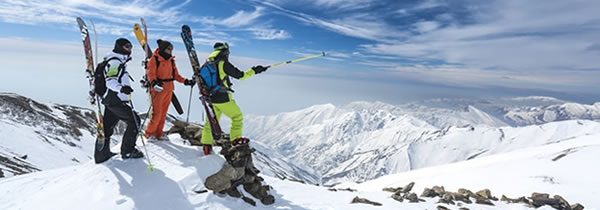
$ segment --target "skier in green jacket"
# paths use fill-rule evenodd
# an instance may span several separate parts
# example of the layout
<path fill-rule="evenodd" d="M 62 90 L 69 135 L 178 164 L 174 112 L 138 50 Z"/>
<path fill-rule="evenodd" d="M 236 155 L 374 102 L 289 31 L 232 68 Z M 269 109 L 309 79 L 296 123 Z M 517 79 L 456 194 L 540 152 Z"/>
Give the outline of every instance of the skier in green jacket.
<path fill-rule="evenodd" d="M 218 69 L 219 80 L 225 88 L 231 90 L 232 83 L 230 77 L 240 80 L 244 80 L 255 75 L 265 71 L 269 68 L 259 65 L 253 67 L 245 72 L 240 70 L 229 62 L 229 47 L 227 43 L 216 42 L 213 47 L 214 51 L 209 55 L 208 60 L 215 63 Z M 215 92 L 210 98 L 218 121 L 222 113 L 231 119 L 230 138 L 233 144 L 242 143 L 247 143 L 247 139 L 242 137 L 243 121 L 243 114 L 233 98 L 233 95 L 231 91 L 227 91 L 223 92 Z M 202 132 L 201 142 L 203 145 L 203 151 L 205 155 L 211 154 L 212 152 L 213 139 L 211 132 L 210 124 L 207 119 Z"/>

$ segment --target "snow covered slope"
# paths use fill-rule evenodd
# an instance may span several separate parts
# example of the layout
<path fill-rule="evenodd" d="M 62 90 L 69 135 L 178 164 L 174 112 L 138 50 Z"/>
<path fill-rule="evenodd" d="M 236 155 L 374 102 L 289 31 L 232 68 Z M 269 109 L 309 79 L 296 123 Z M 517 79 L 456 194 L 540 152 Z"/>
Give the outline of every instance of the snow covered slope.
<path fill-rule="evenodd" d="M 441 184 L 448 190 L 455 191 L 459 188 L 476 189 L 488 188 L 499 197 L 503 194 L 509 197 L 529 196 L 533 192 L 541 192 L 561 195 L 569 201 L 582 203 L 587 209 L 600 209 L 600 179 L 600 170 L 596 163 L 600 158 L 600 134 L 584 134 L 583 135 L 562 141 L 552 142 L 544 145 L 515 150 L 511 152 L 479 158 L 467 161 L 386 176 L 359 184 L 344 184 L 337 187 L 351 187 L 362 191 L 375 192 L 379 191 L 384 187 L 398 187 L 410 182 L 416 182 L 413 191 L 422 192 L 423 188 Z"/>
<path fill-rule="evenodd" d="M 333 184 L 346 181 L 364 181 L 389 174 L 460 161 L 493 154 L 497 154 L 527 147 L 537 146 L 570 138 L 587 133 L 600 133 L 600 123 L 589 121 L 567 121 L 524 127 L 492 127 L 485 125 L 470 125 L 462 127 L 448 127 L 440 128 L 404 112 L 399 108 L 379 103 L 355 103 L 338 108 L 330 104 L 315 106 L 302 110 L 270 116 L 251 116 L 246 119 L 247 131 L 248 135 L 277 150 L 294 161 L 312 167 L 323 175 L 324 184 Z M 489 115 L 473 110 L 482 119 L 489 119 Z"/>
<path fill-rule="evenodd" d="M 93 141 L 92 132 L 95 132 L 94 119 L 90 110 L 66 105 L 44 104 L 18 95 L 6 93 L 0 93 L 0 158 L 11 161 L 15 164 L 5 164 L 5 161 L 0 161 L 0 169 L 6 177 L 39 170 L 62 167 L 89 161 L 91 158 Z"/>
<path fill-rule="evenodd" d="M 428 199 L 424 202 L 416 203 L 402 203 L 392 199 L 389 192 L 383 192 L 381 188 L 390 186 L 397 187 L 415 180 L 417 189 L 427 186 L 443 185 L 450 189 L 465 187 L 473 189 L 489 188 L 495 196 L 504 194 L 516 197 L 530 194 L 535 191 L 549 192 L 562 195 L 570 201 L 582 203 L 587 209 L 598 209 L 600 202 L 596 199 L 600 188 L 600 182 L 596 179 L 600 174 L 595 164 L 600 157 L 600 134 L 580 136 L 555 143 L 522 149 L 499 155 L 495 155 L 459 163 L 423 169 L 406 173 L 392 175 L 358 185 L 345 185 L 358 188 L 357 192 L 338 191 L 333 192 L 321 187 L 265 177 L 267 182 L 273 186 L 276 202 L 271 206 L 264 206 L 260 203 L 255 207 L 251 207 L 239 199 L 227 197 L 219 197 L 211 193 L 197 194 L 191 191 L 195 186 L 217 170 L 224 161 L 220 156 L 201 156 L 197 148 L 175 143 L 181 141 L 149 143 L 148 149 L 157 170 L 149 172 L 143 160 L 123 160 L 117 157 L 104 164 L 96 165 L 91 162 L 75 166 L 32 173 L 0 180 L 0 209 L 59 209 L 63 210 L 78 209 L 140 209 L 149 210 L 176 209 L 180 210 L 195 209 L 359 209 L 434 209 L 437 205 L 437 198 Z M 474 204 L 464 204 L 463 206 L 472 209 L 529 209 L 520 204 L 508 204 L 497 201 L 494 206 Z M 366 198 L 384 204 L 378 207 L 364 204 L 349 204 L 354 196 Z M 543 207 L 538 209 L 549 210 L 551 207 Z"/>
<path fill-rule="evenodd" d="M 88 109 L 64 105 L 40 103 L 28 98 L 14 94 L 6 93 L 0 93 L 0 178 L 13 176 L 37 171 L 75 165 L 87 162 L 92 159 L 95 137 L 95 123 L 92 111 Z M 298 166 L 268 147 L 257 143 L 256 148 L 258 150 L 255 162 L 258 168 L 264 173 L 276 177 L 316 184 L 320 183 L 320 175 L 309 168 Z M 115 129 L 115 134 L 112 138 L 113 145 L 120 142 L 121 136 L 125 129 L 125 123 L 119 123 Z M 165 128 L 171 126 L 176 117 L 169 114 Z M 118 153 L 118 148 L 113 151 Z M 140 116 L 145 117 L 145 113 Z"/>

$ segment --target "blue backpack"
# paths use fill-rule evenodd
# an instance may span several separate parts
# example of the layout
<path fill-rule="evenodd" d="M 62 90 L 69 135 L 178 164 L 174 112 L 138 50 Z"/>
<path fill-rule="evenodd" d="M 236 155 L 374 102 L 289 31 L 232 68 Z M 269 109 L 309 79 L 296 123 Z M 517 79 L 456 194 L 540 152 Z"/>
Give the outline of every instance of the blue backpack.
<path fill-rule="evenodd" d="M 224 87 L 222 82 L 219 78 L 219 74 L 218 70 L 216 66 L 216 62 L 210 62 L 206 61 L 201 67 L 198 74 L 200 78 L 202 81 L 201 85 L 202 89 L 202 94 L 205 95 L 211 96 L 218 92 L 227 92 L 227 88 Z"/>

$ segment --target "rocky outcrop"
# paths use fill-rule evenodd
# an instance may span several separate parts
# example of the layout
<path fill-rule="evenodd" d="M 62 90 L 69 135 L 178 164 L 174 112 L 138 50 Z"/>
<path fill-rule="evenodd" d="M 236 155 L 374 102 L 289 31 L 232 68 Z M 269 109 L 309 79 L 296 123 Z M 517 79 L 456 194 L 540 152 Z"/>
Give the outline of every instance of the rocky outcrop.
<path fill-rule="evenodd" d="M 365 198 L 361 198 L 357 196 L 355 197 L 354 197 L 352 201 L 350 202 L 354 204 L 355 203 L 361 203 L 368 204 L 376 206 L 381 206 L 382 204 L 377 202 L 371 201 Z"/>
<path fill-rule="evenodd" d="M 486 205 L 495 206 L 494 202 L 518 203 L 533 208 L 537 208 L 543 206 L 550 206 L 558 210 L 582 210 L 584 209 L 583 205 L 579 204 L 570 205 L 568 201 L 559 195 L 555 195 L 552 197 L 546 193 L 539 193 L 535 192 L 528 198 L 524 196 L 514 199 L 508 197 L 502 194 L 501 199 L 499 199 L 493 196 L 490 189 L 482 189 L 473 194 L 473 191 L 463 188 L 459 188 L 457 192 L 448 191 L 442 186 L 434 186 L 431 188 L 424 188 L 424 189 L 419 198 L 415 193 L 410 192 L 416 183 L 412 182 L 404 187 L 392 187 L 384 188 L 383 191 L 392 192 L 391 198 L 400 202 L 417 202 L 426 201 L 422 198 L 427 198 L 429 199 L 438 197 L 439 199 L 437 203 L 449 205 L 458 205 L 459 207 L 465 204 L 473 204 L 471 203 Z M 446 206 L 440 205 L 436 209 L 448 209 Z M 462 207 L 459 209 L 467 209 L 469 208 Z"/>

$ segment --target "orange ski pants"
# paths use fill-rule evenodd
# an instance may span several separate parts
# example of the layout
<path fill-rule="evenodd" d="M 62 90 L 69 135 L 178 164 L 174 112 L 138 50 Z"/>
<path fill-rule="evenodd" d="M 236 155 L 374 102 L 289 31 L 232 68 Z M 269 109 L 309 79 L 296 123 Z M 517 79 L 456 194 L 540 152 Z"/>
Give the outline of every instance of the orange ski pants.
<path fill-rule="evenodd" d="M 145 131 L 145 135 L 148 139 L 151 136 L 160 137 L 164 134 L 163 129 L 165 123 L 166 117 L 173 93 L 172 89 L 165 88 L 162 92 L 157 92 L 151 89 L 152 107 L 152 115 L 149 123 Z"/>

